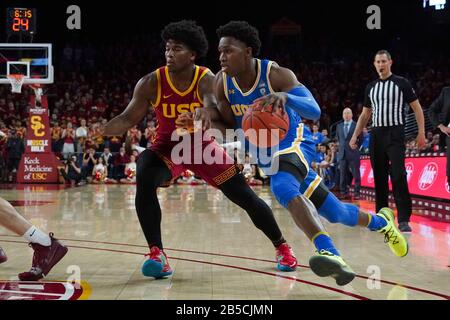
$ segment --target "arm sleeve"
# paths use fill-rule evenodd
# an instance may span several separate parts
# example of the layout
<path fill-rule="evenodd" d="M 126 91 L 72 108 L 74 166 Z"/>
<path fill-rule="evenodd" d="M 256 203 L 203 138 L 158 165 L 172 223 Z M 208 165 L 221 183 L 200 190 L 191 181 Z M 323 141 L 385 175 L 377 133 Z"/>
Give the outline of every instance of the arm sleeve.
<path fill-rule="evenodd" d="M 302 86 L 300 87 L 296 87 L 291 90 L 287 93 L 287 98 L 286 107 L 290 108 L 300 115 L 303 118 L 311 120 L 316 120 L 320 118 L 321 112 L 320 108 L 318 104 L 314 98 L 309 90 L 306 87 Z"/>

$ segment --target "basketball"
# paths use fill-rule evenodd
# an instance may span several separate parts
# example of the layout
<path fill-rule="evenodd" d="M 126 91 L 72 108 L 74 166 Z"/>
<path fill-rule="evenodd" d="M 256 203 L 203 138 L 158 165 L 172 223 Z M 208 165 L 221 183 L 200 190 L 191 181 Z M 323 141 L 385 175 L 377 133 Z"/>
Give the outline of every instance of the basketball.
<path fill-rule="evenodd" d="M 289 118 L 286 112 L 282 113 L 280 109 L 273 113 L 268 111 L 262 111 L 259 106 L 248 108 L 242 119 L 242 128 L 244 131 L 245 138 L 252 144 L 261 147 L 266 148 L 275 146 L 282 140 L 283 140 L 287 133 L 289 128 Z"/>

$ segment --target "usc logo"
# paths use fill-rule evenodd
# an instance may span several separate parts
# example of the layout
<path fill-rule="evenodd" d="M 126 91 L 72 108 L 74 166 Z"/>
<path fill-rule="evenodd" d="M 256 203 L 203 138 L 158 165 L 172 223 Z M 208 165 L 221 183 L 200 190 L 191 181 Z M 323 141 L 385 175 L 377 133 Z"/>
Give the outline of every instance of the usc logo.
<path fill-rule="evenodd" d="M 201 107 L 201 104 L 197 102 L 194 102 L 190 104 L 181 104 L 175 105 L 177 104 L 171 104 L 163 103 L 162 106 L 163 115 L 167 118 L 175 118 L 180 114 L 188 112 L 192 112 L 193 113 L 197 108 Z"/>
<path fill-rule="evenodd" d="M 46 180 L 47 178 L 47 173 L 32 173 L 32 180 Z"/>
<path fill-rule="evenodd" d="M 41 116 L 32 116 L 31 119 L 31 128 L 34 132 L 34 135 L 37 137 L 41 137 L 45 135 L 45 130 L 44 132 L 45 126 L 42 122 L 42 120 Z"/>

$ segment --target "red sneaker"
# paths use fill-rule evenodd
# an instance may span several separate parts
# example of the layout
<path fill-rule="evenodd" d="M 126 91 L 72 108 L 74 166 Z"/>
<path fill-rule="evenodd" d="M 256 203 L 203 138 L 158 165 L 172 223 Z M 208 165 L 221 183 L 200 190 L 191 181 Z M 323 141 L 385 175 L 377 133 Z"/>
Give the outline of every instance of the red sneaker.
<path fill-rule="evenodd" d="M 0 246 L 0 264 L 7 261 L 7 256 L 3 249 Z"/>
<path fill-rule="evenodd" d="M 150 253 L 146 254 L 149 258 L 149 259 L 145 261 L 142 267 L 142 272 L 144 276 L 151 277 L 158 279 L 171 275 L 173 272 L 168 263 L 168 260 L 166 254 L 156 246 L 154 246 L 150 249 Z"/>
<path fill-rule="evenodd" d="M 277 268 L 280 271 L 295 271 L 298 263 L 296 258 L 290 246 L 286 243 L 283 243 L 277 247 L 276 250 Z"/>
<path fill-rule="evenodd" d="M 21 281 L 36 281 L 42 278 L 48 274 L 55 264 L 59 262 L 66 254 L 68 250 L 68 248 L 62 244 L 56 239 L 53 237 L 53 233 L 50 233 L 51 242 L 51 246 L 43 246 L 39 244 L 35 243 L 28 244 L 33 248 L 34 252 L 31 270 L 21 273 L 18 276 Z"/>

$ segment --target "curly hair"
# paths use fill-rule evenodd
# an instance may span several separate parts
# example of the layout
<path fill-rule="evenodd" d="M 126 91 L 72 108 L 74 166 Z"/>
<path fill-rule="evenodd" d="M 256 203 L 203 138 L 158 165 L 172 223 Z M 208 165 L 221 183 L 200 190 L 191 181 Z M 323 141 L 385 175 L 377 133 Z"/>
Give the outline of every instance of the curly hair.
<path fill-rule="evenodd" d="M 244 42 L 247 46 L 252 48 L 253 57 L 259 54 L 261 46 L 261 42 L 259 38 L 259 33 L 257 29 L 245 21 L 231 21 L 226 24 L 217 28 L 216 32 L 219 38 L 226 37 L 232 37 L 241 41 Z"/>
<path fill-rule="evenodd" d="M 197 53 L 197 58 L 200 58 L 206 56 L 208 49 L 208 42 L 204 31 L 202 27 L 197 25 L 195 21 L 191 20 L 181 20 L 183 21 L 173 22 L 165 26 L 161 33 L 162 40 L 166 42 L 170 39 L 184 44 L 192 50 Z"/>

